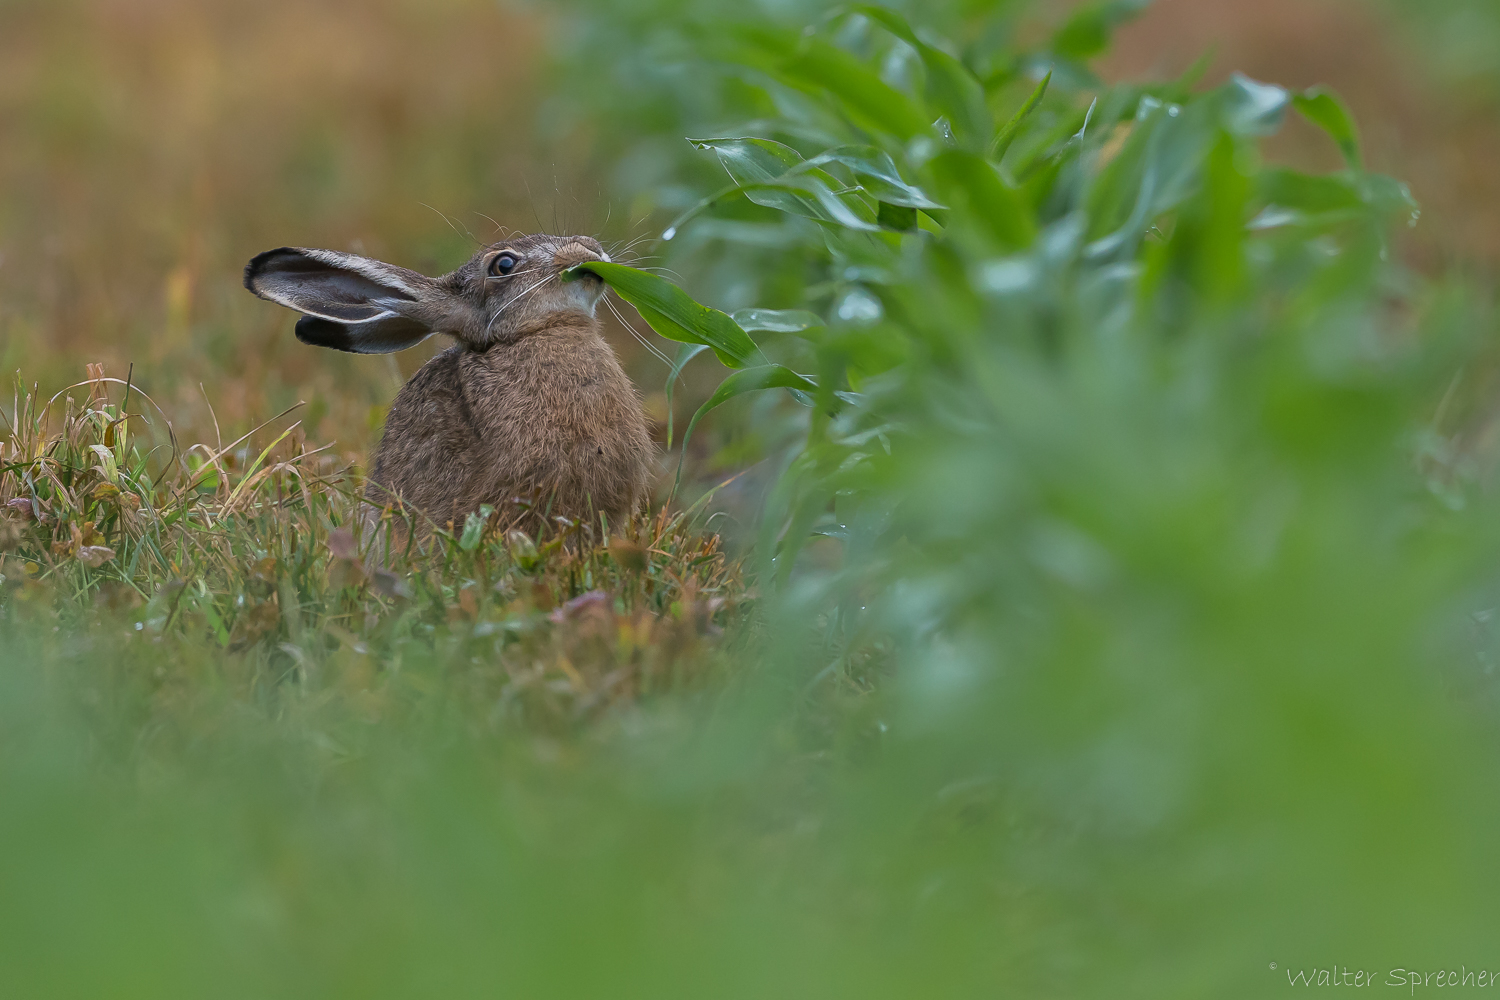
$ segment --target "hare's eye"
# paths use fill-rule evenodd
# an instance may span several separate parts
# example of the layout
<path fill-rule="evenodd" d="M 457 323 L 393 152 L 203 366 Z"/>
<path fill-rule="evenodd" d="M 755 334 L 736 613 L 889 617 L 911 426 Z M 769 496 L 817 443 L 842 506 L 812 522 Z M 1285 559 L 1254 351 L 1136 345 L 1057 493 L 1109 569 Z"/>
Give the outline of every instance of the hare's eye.
<path fill-rule="evenodd" d="M 489 270 L 490 276 L 502 276 L 511 273 L 518 264 L 518 258 L 507 251 L 498 255 L 490 261 Z"/>

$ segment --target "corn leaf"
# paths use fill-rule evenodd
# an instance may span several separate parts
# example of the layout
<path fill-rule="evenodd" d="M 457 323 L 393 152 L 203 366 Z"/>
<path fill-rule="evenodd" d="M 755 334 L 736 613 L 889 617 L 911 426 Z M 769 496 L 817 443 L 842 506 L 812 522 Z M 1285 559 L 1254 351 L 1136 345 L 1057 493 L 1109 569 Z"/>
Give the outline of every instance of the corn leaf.
<path fill-rule="evenodd" d="M 791 169 L 795 171 L 812 168 L 828 163 L 838 163 L 848 168 L 867 192 L 882 203 L 918 209 L 942 209 L 946 206 L 934 200 L 918 187 L 904 180 L 889 154 L 873 146 L 843 145 L 826 151 Z"/>
<path fill-rule="evenodd" d="M 838 99 L 846 113 L 863 127 L 894 136 L 904 142 L 929 131 L 931 124 L 925 114 L 911 99 L 882 80 L 878 74 L 855 56 L 815 36 L 807 36 L 794 54 L 781 66 L 779 75 L 787 82 L 808 89 L 826 91 Z"/>
<path fill-rule="evenodd" d="M 815 313 L 804 310 L 775 310 L 759 308 L 746 308 L 731 314 L 735 322 L 745 331 L 762 331 L 784 333 L 801 333 L 824 325 L 823 319 Z"/>
<path fill-rule="evenodd" d="M 1029 210 L 1018 193 L 1003 181 L 992 164 L 982 157 L 959 150 L 948 150 L 934 158 L 929 165 L 940 191 L 951 202 L 964 204 L 974 224 L 989 234 L 1002 249 L 1021 249 L 1030 245 L 1035 237 L 1035 226 Z"/>
<path fill-rule="evenodd" d="M 664 392 L 668 418 L 667 423 L 666 446 L 669 450 L 673 445 L 674 422 L 673 397 L 676 382 L 685 366 L 695 357 L 709 348 L 702 344 L 684 343 L 680 345 L 665 384 Z"/>
<path fill-rule="evenodd" d="M 732 398 L 746 393 L 772 388 L 787 388 L 795 392 L 814 393 L 818 390 L 816 383 L 784 366 L 775 364 L 766 364 L 738 371 L 728 376 L 694 414 L 684 434 L 683 443 L 684 457 L 693 431 L 702 417 L 715 408 Z M 680 460 L 676 478 L 680 485 L 681 467 Z"/>
<path fill-rule="evenodd" d="M 996 135 L 990 149 L 990 158 L 998 162 L 1003 159 L 1025 121 L 1039 105 L 1050 84 L 1053 73 L 1050 69 L 1019 110 Z"/>
<path fill-rule="evenodd" d="M 838 179 L 807 162 L 792 148 L 770 140 L 751 138 L 689 139 L 696 148 L 715 151 L 736 186 L 706 199 L 674 222 L 669 231 L 674 232 L 688 219 L 729 196 L 741 194 L 753 203 L 818 221 L 868 231 L 880 229 L 876 213 Z"/>
<path fill-rule="evenodd" d="M 959 141 L 976 148 L 982 145 L 993 127 L 982 84 L 958 59 L 919 38 L 905 19 L 891 10 L 870 5 L 855 5 L 849 10 L 863 15 L 881 26 L 916 50 L 926 70 L 926 96 L 930 107 L 948 118 Z"/>
<path fill-rule="evenodd" d="M 1289 93 L 1279 86 L 1261 83 L 1236 72 L 1221 92 L 1224 104 L 1223 125 L 1236 135 L 1255 137 L 1265 137 L 1275 134 L 1282 126 L 1290 99 Z"/>
<path fill-rule="evenodd" d="M 649 273 L 617 263 L 596 261 L 578 265 L 563 272 L 563 280 L 574 280 L 580 272 L 593 273 L 607 283 L 624 299 L 636 308 L 650 326 L 663 337 L 683 343 L 703 344 L 713 349 L 722 363 L 731 368 L 741 368 L 762 356 L 754 342 L 727 314 L 698 303 L 672 283 Z"/>
<path fill-rule="evenodd" d="M 1334 91 L 1324 87 L 1315 87 L 1292 97 L 1293 106 L 1305 118 L 1325 130 L 1337 143 L 1349 167 L 1355 170 L 1363 170 L 1363 165 L 1359 133 L 1353 118 L 1344 102 Z"/>

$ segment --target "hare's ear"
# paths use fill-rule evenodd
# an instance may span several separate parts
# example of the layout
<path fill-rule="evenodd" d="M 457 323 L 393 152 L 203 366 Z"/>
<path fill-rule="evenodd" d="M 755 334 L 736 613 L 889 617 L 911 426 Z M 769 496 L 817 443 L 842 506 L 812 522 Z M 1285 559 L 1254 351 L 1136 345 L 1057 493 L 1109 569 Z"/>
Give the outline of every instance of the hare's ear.
<path fill-rule="evenodd" d="M 295 328 L 299 341 L 355 353 L 390 353 L 413 346 L 435 331 L 433 320 L 444 312 L 433 299 L 447 297 L 433 279 L 409 270 L 359 256 L 319 249 L 281 248 L 258 255 L 245 267 L 244 286 L 260 297 L 304 313 Z"/>

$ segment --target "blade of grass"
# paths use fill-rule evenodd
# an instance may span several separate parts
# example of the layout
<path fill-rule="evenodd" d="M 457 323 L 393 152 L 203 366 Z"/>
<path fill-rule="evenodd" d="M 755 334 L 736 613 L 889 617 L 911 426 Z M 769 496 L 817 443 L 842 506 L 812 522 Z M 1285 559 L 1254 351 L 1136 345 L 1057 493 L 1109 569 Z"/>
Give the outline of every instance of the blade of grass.
<path fill-rule="evenodd" d="M 260 465 L 277 445 L 294 431 L 302 423 L 298 421 L 291 425 L 264 449 L 245 471 L 241 481 L 231 492 L 220 511 L 221 516 L 232 511 L 235 503 L 252 479 L 254 474 Z"/>
<path fill-rule="evenodd" d="M 273 417 L 263 422 L 229 444 L 221 448 L 205 463 L 161 509 L 163 516 L 171 511 L 188 493 L 205 474 L 208 469 L 215 467 L 220 459 L 232 449 L 265 427 L 305 405 L 305 401 L 300 401 Z"/>

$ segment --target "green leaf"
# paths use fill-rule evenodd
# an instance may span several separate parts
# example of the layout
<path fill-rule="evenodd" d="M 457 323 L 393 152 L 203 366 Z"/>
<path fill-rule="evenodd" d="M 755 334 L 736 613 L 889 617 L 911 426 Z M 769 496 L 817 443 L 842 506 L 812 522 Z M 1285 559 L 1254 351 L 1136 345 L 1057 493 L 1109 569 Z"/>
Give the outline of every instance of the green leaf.
<path fill-rule="evenodd" d="M 998 162 L 1004 158 L 1024 122 L 1041 102 L 1052 80 L 1053 71 L 1049 70 L 1020 109 L 995 136 L 990 152 L 990 158 Z"/>
<path fill-rule="evenodd" d="M 824 171 L 809 171 L 783 177 L 767 184 L 742 186 L 746 197 L 758 204 L 783 210 L 822 222 L 836 224 L 853 230 L 876 231 L 880 229 L 874 209 Z"/>
<path fill-rule="evenodd" d="M 1290 99 L 1289 93 L 1279 86 L 1261 83 L 1236 72 L 1222 90 L 1224 126 L 1233 134 L 1250 137 L 1265 137 L 1273 134 L 1281 128 Z"/>
<path fill-rule="evenodd" d="M 1256 194 L 1267 205 L 1248 226 L 1256 231 L 1295 226 L 1309 230 L 1328 229 L 1361 217 L 1386 226 L 1393 217 L 1404 217 L 1409 225 L 1415 225 L 1420 216 L 1420 208 L 1406 184 L 1380 174 L 1352 173 L 1341 176 L 1309 176 L 1290 171 L 1266 171 L 1259 181 Z"/>
<path fill-rule="evenodd" d="M 1256 182 L 1256 198 L 1267 206 L 1251 224 L 1253 229 L 1270 229 L 1288 225 L 1320 227 L 1335 225 L 1354 218 L 1373 216 L 1383 223 L 1393 217 L 1402 217 L 1414 224 L 1420 213 L 1418 204 L 1405 184 L 1383 175 L 1366 173 L 1320 176 L 1307 175 L 1289 169 L 1270 169 L 1261 172 Z"/>
<path fill-rule="evenodd" d="M 929 131 L 931 123 L 921 109 L 907 96 L 884 82 L 877 73 L 851 54 L 819 38 L 807 35 L 794 55 L 783 64 L 779 74 L 788 82 L 805 88 L 826 90 L 841 102 L 846 113 L 862 127 L 892 135 L 904 142 Z"/>
<path fill-rule="evenodd" d="M 741 368 L 762 355 L 752 339 L 725 313 L 700 304 L 675 285 L 653 274 L 612 262 L 592 261 L 568 269 L 561 274 L 564 281 L 573 280 L 583 271 L 595 274 L 638 310 L 647 323 L 661 336 L 678 342 L 702 344 L 712 348 L 723 364 L 733 368 Z"/>
<path fill-rule="evenodd" d="M 696 148 L 714 151 L 736 185 L 695 204 L 670 224 L 663 237 L 670 240 L 685 223 L 730 197 L 742 195 L 755 204 L 826 223 L 864 231 L 877 231 L 889 221 L 889 228 L 908 230 L 915 227 L 914 213 L 908 220 L 871 206 L 819 166 L 836 163 L 848 168 L 861 184 L 861 189 L 880 204 L 935 210 L 945 207 L 905 180 L 888 154 L 872 146 L 842 145 L 804 161 L 797 151 L 773 140 L 751 137 L 688 139 Z"/>
<path fill-rule="evenodd" d="M 464 528 L 459 541 L 459 548 L 465 551 L 472 551 L 478 547 L 482 539 L 484 530 L 495 509 L 492 505 L 485 504 L 481 506 L 478 512 L 471 513 L 467 516 Z"/>
<path fill-rule="evenodd" d="M 1315 87 L 1292 97 L 1293 106 L 1306 119 L 1324 129 L 1337 143 L 1349 167 L 1354 170 L 1363 170 L 1360 139 L 1357 126 L 1345 103 L 1334 91 L 1325 87 Z"/>
<path fill-rule="evenodd" d="M 119 477 L 118 465 L 114 451 L 104 445 L 94 444 L 89 447 L 99 458 L 101 462 L 100 467 L 107 482 L 118 484 Z"/>
<path fill-rule="evenodd" d="M 825 325 L 823 319 L 815 313 L 804 310 L 774 310 L 758 308 L 749 308 L 735 311 L 731 317 L 745 331 L 763 331 L 783 333 L 798 333 Z"/>
<path fill-rule="evenodd" d="M 664 235 L 669 240 L 685 222 L 729 197 L 742 195 L 755 204 L 796 215 L 853 229 L 872 231 L 879 230 L 875 211 L 835 177 L 804 162 L 795 150 L 770 140 L 754 138 L 724 138 L 718 139 L 689 140 L 698 148 L 714 150 L 736 184 L 700 202 L 673 222 Z"/>
<path fill-rule="evenodd" d="M 918 225 L 917 209 L 881 202 L 878 209 L 877 219 L 883 228 L 899 231 L 914 231 Z"/>
<path fill-rule="evenodd" d="M 1164 214 L 1176 210 L 1202 190 L 1208 157 L 1226 135 L 1232 140 L 1273 131 L 1286 105 L 1286 92 L 1239 77 L 1207 97 L 1184 107 L 1166 105 L 1150 95 L 1141 99 L 1134 126 L 1123 148 L 1096 180 L 1088 197 L 1091 220 L 1087 256 L 1096 259 L 1133 252 L 1152 225 Z"/>
<path fill-rule="evenodd" d="M 1163 96 L 1171 96 L 1173 100 L 1184 101 L 1192 99 L 1193 90 L 1207 74 L 1214 62 L 1216 51 L 1211 47 L 1185 70 L 1165 89 Z"/>
<path fill-rule="evenodd" d="M 880 202 L 919 209 L 941 209 L 947 207 L 931 199 L 925 192 L 903 179 L 889 154 L 873 146 L 846 145 L 830 149 L 793 168 L 793 171 L 820 166 L 826 163 L 838 163 L 848 168 L 866 191 Z"/>
<path fill-rule="evenodd" d="M 993 126 L 982 84 L 960 61 L 948 53 L 921 40 L 905 19 L 891 10 L 869 5 L 856 5 L 849 8 L 851 12 L 862 14 L 914 48 L 923 62 L 926 73 L 927 100 L 933 109 L 948 117 L 958 139 L 972 145 L 982 142 Z"/>
<path fill-rule="evenodd" d="M 1203 190 L 1200 197 L 1181 212 L 1180 231 L 1173 245 L 1188 256 L 1187 265 L 1196 276 L 1196 285 L 1204 301 L 1220 304 L 1235 301 L 1246 288 L 1245 223 L 1253 190 L 1252 180 L 1239 168 L 1236 141 L 1230 136 L 1220 132 L 1217 144 L 1207 157 Z"/>
<path fill-rule="evenodd" d="M 789 170 L 804 163 L 803 157 L 793 148 L 772 140 L 754 137 L 731 137 L 731 138 L 687 139 L 695 148 L 714 151 L 736 185 L 758 184 L 776 180 Z"/>
<path fill-rule="evenodd" d="M 1414 225 L 1420 213 L 1420 207 L 1406 183 L 1381 174 L 1366 174 L 1358 177 L 1356 182 L 1361 198 L 1371 209 L 1382 214 L 1406 214 L 1410 216 L 1410 222 Z"/>
<path fill-rule="evenodd" d="M 768 364 L 738 371 L 725 378 L 718 388 L 698 410 L 688 430 L 689 435 L 693 425 L 705 414 L 728 400 L 744 393 L 772 388 L 784 388 L 813 393 L 817 391 L 816 383 L 784 366 L 776 364 Z"/>
<path fill-rule="evenodd" d="M 1135 122 L 1123 146 L 1094 180 L 1088 193 L 1089 237 L 1098 239 L 1109 235 L 1111 250 L 1125 246 L 1142 233 L 1153 218 L 1154 204 L 1160 193 L 1163 172 L 1175 162 L 1180 170 L 1195 171 L 1211 137 L 1211 130 L 1203 129 L 1201 138 L 1188 135 L 1170 146 L 1181 155 L 1163 154 L 1163 130 L 1183 130 L 1183 116 L 1169 116 L 1165 105 L 1148 96 L 1140 104 Z"/>
<path fill-rule="evenodd" d="M 1257 197 L 1268 204 L 1308 214 L 1357 211 L 1365 204 L 1359 190 L 1347 177 L 1310 175 L 1283 168 L 1262 170 L 1257 180 Z"/>
<path fill-rule="evenodd" d="M 674 420 L 673 399 L 675 385 L 685 365 L 698 355 L 709 348 L 703 344 L 682 343 L 678 350 L 667 379 L 664 391 L 668 416 L 666 440 L 667 449 L 672 448 Z M 735 321 L 739 322 L 737 313 Z"/>
<path fill-rule="evenodd" d="M 231 643 L 231 635 L 217 611 L 211 602 L 205 602 L 200 605 L 214 632 L 214 637 L 222 648 L 228 648 Z"/>
<path fill-rule="evenodd" d="M 767 364 L 734 372 L 724 379 L 716 390 L 694 414 L 685 432 L 682 445 L 684 457 L 693 431 L 700 419 L 710 411 L 732 398 L 750 392 L 773 388 L 785 388 L 812 394 L 817 391 L 817 384 L 781 365 Z M 680 484 L 681 464 L 679 460 L 677 475 Z"/>
<path fill-rule="evenodd" d="M 671 240 L 686 224 L 705 212 L 735 198 L 743 197 L 758 205 L 827 224 L 845 227 L 852 230 L 874 232 L 880 229 L 876 213 L 867 205 L 845 201 L 845 196 L 814 179 L 790 178 L 764 184 L 738 185 L 724 189 L 702 200 L 674 219 L 663 233 L 663 240 Z"/>
<path fill-rule="evenodd" d="M 190 482 L 192 486 L 201 491 L 213 491 L 218 489 L 220 484 L 219 466 L 216 464 L 209 466 L 202 457 L 196 454 L 190 454 L 187 458 L 189 467 L 195 474 Z M 207 471 L 203 471 L 207 465 Z"/>
<path fill-rule="evenodd" d="M 960 203 L 967 208 L 967 218 L 990 234 L 1002 249 L 1022 249 L 1030 245 L 1035 237 L 1035 225 L 1028 207 L 1018 193 L 1004 182 L 992 164 L 982 157 L 958 150 L 948 150 L 933 158 L 928 167 L 945 197 L 957 207 Z"/>

